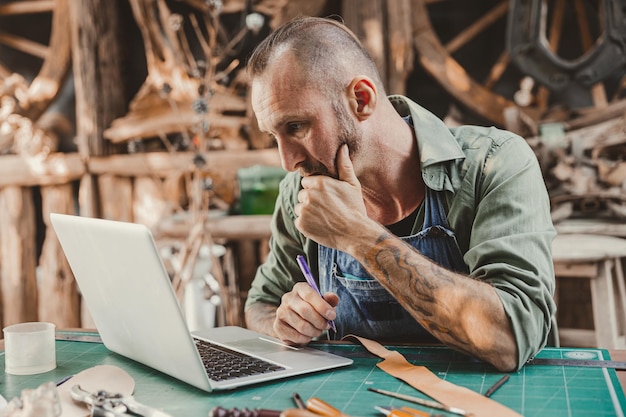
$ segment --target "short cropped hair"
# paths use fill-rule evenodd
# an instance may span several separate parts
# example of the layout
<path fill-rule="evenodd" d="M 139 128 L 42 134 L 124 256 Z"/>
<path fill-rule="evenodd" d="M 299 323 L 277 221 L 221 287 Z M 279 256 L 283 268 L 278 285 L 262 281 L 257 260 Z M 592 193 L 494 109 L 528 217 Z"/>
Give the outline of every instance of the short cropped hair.
<path fill-rule="evenodd" d="M 261 76 L 267 68 L 269 63 L 278 52 L 286 50 L 293 54 L 300 67 L 309 79 L 317 83 L 318 87 L 323 90 L 344 89 L 346 80 L 357 74 L 366 75 L 373 79 L 381 93 L 384 93 L 384 88 L 374 60 L 353 32 L 340 22 L 329 18 L 311 17 L 300 17 L 286 23 L 273 32 L 258 45 L 252 53 L 247 62 L 247 71 L 251 78 Z"/>

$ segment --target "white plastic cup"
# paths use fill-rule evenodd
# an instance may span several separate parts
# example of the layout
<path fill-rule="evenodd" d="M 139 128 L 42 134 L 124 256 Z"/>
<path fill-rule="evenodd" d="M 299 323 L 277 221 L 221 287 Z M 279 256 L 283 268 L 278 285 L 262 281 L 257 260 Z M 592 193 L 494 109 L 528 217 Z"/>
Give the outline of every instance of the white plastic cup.
<path fill-rule="evenodd" d="M 5 371 L 8 374 L 19 375 L 29 375 L 43 373 L 51 370 L 56 369 L 55 325 L 51 323 L 41 322 L 28 322 L 24 323 L 16 324 L 4 328 L 5 360 Z"/>

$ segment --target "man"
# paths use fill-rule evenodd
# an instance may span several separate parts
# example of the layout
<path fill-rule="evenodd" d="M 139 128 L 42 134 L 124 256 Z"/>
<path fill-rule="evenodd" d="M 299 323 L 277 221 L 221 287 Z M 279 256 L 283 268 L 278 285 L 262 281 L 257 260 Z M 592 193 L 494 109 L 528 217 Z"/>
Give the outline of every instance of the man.
<path fill-rule="evenodd" d="M 331 339 L 353 334 L 385 341 L 422 341 L 435 338 L 451 347 L 491 363 L 503 372 L 516 369 L 545 345 L 555 309 L 551 242 L 555 234 L 550 218 L 548 198 L 536 157 L 523 138 L 498 129 L 467 126 L 449 129 L 438 118 L 403 96 L 387 97 L 373 61 L 353 34 L 337 21 L 319 18 L 300 18 L 276 30 L 255 49 L 249 61 L 252 103 L 260 128 L 275 137 L 283 167 L 290 172 L 282 183 L 272 223 L 269 258 L 258 270 L 246 302 L 246 326 L 277 337 L 291 344 L 305 344 L 327 332 Z M 304 253 L 319 281 L 322 298 L 305 283 L 295 258 Z M 338 331 L 329 330 L 329 320 L 334 320 Z"/>

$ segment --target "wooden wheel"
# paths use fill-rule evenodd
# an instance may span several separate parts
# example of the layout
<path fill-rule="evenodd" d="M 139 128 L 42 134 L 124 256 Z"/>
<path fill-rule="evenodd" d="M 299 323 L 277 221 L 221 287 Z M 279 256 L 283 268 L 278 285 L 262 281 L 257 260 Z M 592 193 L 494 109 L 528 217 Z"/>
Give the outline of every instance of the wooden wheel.
<path fill-rule="evenodd" d="M 622 114 L 626 109 L 626 59 L 624 55 L 626 0 L 488 0 L 475 3 L 475 7 L 466 7 L 466 0 L 414 0 L 413 9 L 416 48 L 422 65 L 454 98 L 475 114 L 497 125 L 525 133 L 537 133 L 539 124 L 547 122 L 561 122 L 566 130 L 599 122 Z M 462 13 L 450 12 L 461 9 Z"/>
<path fill-rule="evenodd" d="M 71 44 L 68 0 L 0 0 L 0 87 L 13 73 L 22 75 L 26 84 L 26 94 L 15 94 L 17 101 L 17 112 L 34 120 L 38 119 L 57 95 L 69 70 Z M 31 74 L 32 68 L 40 68 L 36 74 Z M 24 68 L 17 67 L 19 63 L 25 64 Z"/>

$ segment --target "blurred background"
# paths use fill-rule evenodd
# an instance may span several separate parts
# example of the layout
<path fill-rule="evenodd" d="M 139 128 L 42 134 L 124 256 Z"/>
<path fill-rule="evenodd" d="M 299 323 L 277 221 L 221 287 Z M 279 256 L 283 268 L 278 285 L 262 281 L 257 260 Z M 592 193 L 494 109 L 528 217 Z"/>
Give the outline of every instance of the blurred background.
<path fill-rule="evenodd" d="M 0 322 L 4 325 L 34 320 L 51 321 L 61 328 L 94 327 L 48 220 L 51 211 L 147 224 L 152 229 L 191 327 L 243 324 L 242 304 L 257 266 L 267 254 L 269 221 L 282 172 L 275 147 L 269 137 L 259 132 L 249 104 L 244 61 L 256 44 L 280 24 L 298 15 L 329 16 L 343 21 L 359 36 L 376 61 L 389 93 L 407 95 L 452 125 L 463 124 L 494 125 L 521 134 L 536 151 L 551 198 L 553 219 L 560 233 L 588 233 L 625 238 L 626 120 L 626 1 L 620 0 L 255 0 L 0 0 Z M 593 330 L 592 287 L 565 278 L 559 285 L 559 323 Z M 626 320 L 622 311 L 617 319 L 623 331 Z"/>

